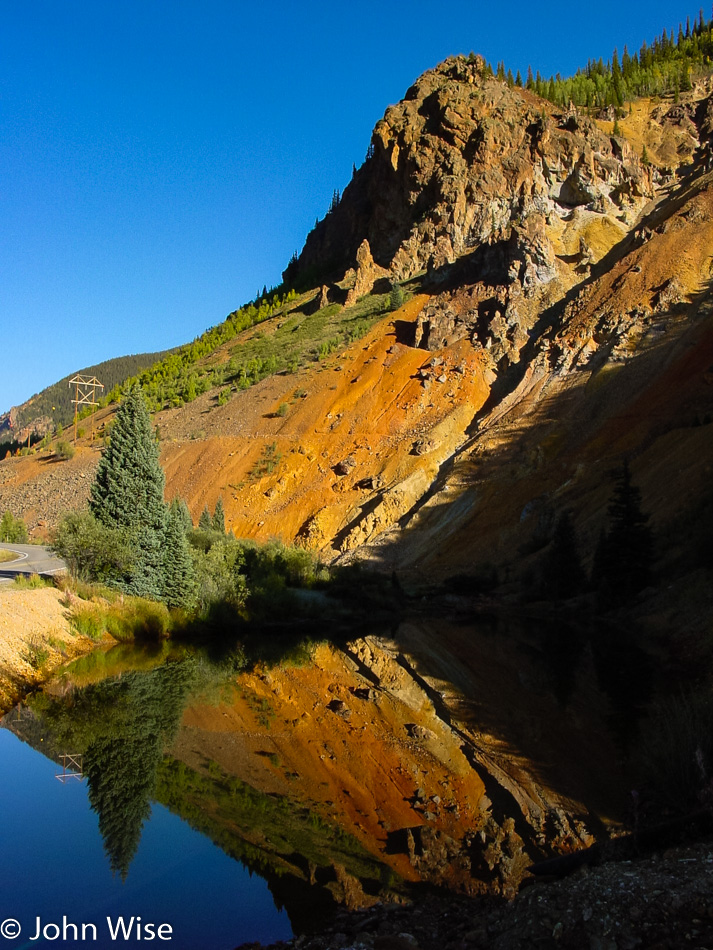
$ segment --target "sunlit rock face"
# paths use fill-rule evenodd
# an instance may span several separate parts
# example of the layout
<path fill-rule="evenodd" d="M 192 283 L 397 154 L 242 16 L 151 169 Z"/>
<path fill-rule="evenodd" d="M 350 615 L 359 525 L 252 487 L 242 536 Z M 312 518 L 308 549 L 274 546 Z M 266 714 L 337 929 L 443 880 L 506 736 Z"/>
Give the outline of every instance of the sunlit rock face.
<path fill-rule="evenodd" d="M 481 58 L 453 57 L 419 77 L 399 104 L 389 107 L 373 131 L 371 153 L 345 190 L 341 202 L 313 229 L 299 258 L 286 272 L 290 280 L 300 280 L 317 271 L 334 281 L 353 265 L 360 245 L 367 238 L 375 262 L 401 281 L 427 269 L 435 273 L 482 245 L 509 239 L 510 275 L 526 288 L 551 281 L 558 273 L 550 234 L 576 208 L 586 208 L 598 214 L 618 216 L 637 208 L 653 194 L 652 174 L 626 142 L 604 134 L 592 119 L 573 113 L 562 113 L 526 91 L 486 76 Z"/>

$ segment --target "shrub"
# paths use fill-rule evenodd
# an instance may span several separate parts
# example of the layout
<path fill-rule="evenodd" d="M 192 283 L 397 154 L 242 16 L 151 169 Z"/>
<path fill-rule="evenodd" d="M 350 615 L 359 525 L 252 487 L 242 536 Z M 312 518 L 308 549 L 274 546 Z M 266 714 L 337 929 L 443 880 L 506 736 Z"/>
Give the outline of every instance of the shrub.
<path fill-rule="evenodd" d="M 54 552 L 66 562 L 73 578 L 84 581 L 97 581 L 107 583 L 118 583 L 130 573 L 135 558 L 127 531 L 117 528 L 108 527 L 102 524 L 89 512 L 69 513 L 63 518 L 54 534 L 51 545 Z"/>
<path fill-rule="evenodd" d="M 21 655 L 21 658 L 27 662 L 33 669 L 38 670 L 46 663 L 49 657 L 49 651 L 40 645 L 37 641 L 33 640 Z"/>
<path fill-rule="evenodd" d="M 3 515 L 0 521 L 0 541 L 18 544 L 26 543 L 28 540 L 28 533 L 26 525 L 22 519 L 15 518 L 10 511 L 6 511 Z"/>
<path fill-rule="evenodd" d="M 135 640 L 139 639 L 157 641 L 168 637 L 170 633 L 171 621 L 168 609 L 164 604 L 139 598 L 127 597 L 108 606 L 105 616 L 105 628 L 116 639 L 120 641 Z"/>
<path fill-rule="evenodd" d="M 400 308 L 404 302 L 404 293 L 402 288 L 398 283 L 394 283 L 391 290 L 390 297 L 390 304 L 392 311 Z"/>
<path fill-rule="evenodd" d="M 78 634 L 88 637 L 93 640 L 99 640 L 104 632 L 105 628 L 103 616 L 99 608 L 94 605 L 86 604 L 82 604 L 74 608 L 70 616 L 70 622 Z"/>
<path fill-rule="evenodd" d="M 55 455 L 60 460 L 70 460 L 75 455 L 75 447 L 65 440 L 61 440 L 57 443 Z"/>
<path fill-rule="evenodd" d="M 22 589 L 37 589 L 50 586 L 53 586 L 53 582 L 48 578 L 44 578 L 37 574 L 25 575 L 18 574 L 14 579 L 13 584 L 15 588 Z"/>

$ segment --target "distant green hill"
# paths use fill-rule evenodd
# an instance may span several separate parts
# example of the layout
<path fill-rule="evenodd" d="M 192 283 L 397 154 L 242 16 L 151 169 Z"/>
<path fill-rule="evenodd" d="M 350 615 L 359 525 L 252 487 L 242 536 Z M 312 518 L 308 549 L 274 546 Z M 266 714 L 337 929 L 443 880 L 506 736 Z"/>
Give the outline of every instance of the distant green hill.
<path fill-rule="evenodd" d="M 55 424 L 67 425 L 72 421 L 74 414 L 74 407 L 71 400 L 74 396 L 74 387 L 70 387 L 69 380 L 78 373 L 96 377 L 104 386 L 103 394 L 106 394 L 129 378 L 136 375 L 171 354 L 175 350 L 168 350 L 159 352 L 130 355 L 109 360 L 75 371 L 32 397 L 16 409 L 13 415 L 14 428 L 18 429 L 43 416 L 51 417 Z M 0 440 L 12 439 L 12 430 L 9 425 L 9 418 L 7 414 L 0 416 Z"/>

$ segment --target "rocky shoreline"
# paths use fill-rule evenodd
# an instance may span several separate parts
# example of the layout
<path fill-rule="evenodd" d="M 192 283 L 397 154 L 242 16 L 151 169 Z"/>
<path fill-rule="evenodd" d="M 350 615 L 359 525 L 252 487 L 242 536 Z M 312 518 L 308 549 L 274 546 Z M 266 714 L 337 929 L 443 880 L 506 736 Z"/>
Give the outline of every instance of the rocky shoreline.
<path fill-rule="evenodd" d="M 533 947 L 602 950 L 669 950 L 686 947 L 708 950 L 713 946 L 713 836 L 678 846 L 644 858 L 582 867 L 565 879 L 553 881 L 534 880 L 511 901 L 431 893 L 407 905 L 381 904 L 364 911 L 339 913 L 322 932 L 263 947 L 257 943 L 242 944 L 237 950 L 451 950 L 529 950 Z"/>

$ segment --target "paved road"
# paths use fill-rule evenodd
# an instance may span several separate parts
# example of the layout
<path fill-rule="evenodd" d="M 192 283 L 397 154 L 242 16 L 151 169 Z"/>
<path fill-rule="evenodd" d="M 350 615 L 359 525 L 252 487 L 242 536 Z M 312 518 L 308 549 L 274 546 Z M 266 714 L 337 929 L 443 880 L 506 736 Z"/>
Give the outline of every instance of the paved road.
<path fill-rule="evenodd" d="M 4 580 L 11 580 L 18 574 L 52 574 L 66 569 L 66 565 L 61 559 L 50 553 L 47 547 L 39 545 L 20 545 L 0 542 L 0 549 L 16 552 L 20 555 L 19 559 L 8 562 L 0 562 L 0 583 Z"/>

